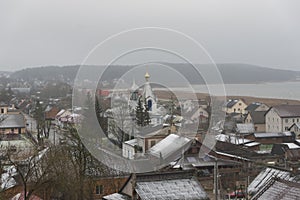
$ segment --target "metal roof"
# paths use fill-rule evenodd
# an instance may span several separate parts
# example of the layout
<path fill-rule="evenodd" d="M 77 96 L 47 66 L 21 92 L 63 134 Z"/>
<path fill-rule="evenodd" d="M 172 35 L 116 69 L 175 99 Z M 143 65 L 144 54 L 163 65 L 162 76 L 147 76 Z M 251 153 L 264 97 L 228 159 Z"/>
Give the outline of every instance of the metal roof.
<path fill-rule="evenodd" d="M 186 145 L 192 140 L 178 135 L 172 134 L 171 134 L 162 140 L 151 148 L 149 149 L 149 153 L 154 156 L 158 158 L 163 157 L 161 158 L 166 158 L 170 156 L 174 153 L 186 146 Z"/>
<path fill-rule="evenodd" d="M 290 172 L 288 171 L 281 170 L 272 168 L 267 168 L 260 172 L 260 173 L 251 183 L 248 188 L 249 193 L 257 193 L 261 188 L 265 186 L 268 181 L 275 177 L 276 178 L 280 178 L 286 180 L 292 180 L 295 178 L 293 177 L 292 177 Z"/>
<path fill-rule="evenodd" d="M 281 117 L 300 117 L 300 105 L 279 105 L 272 107 L 277 114 Z"/>
<path fill-rule="evenodd" d="M 298 183 L 293 182 L 279 179 L 273 179 L 268 182 L 265 187 L 261 189 L 262 192 L 257 194 L 254 199 L 260 200 L 279 199 L 283 200 L 300 199 L 300 184 Z"/>
<path fill-rule="evenodd" d="M 4 120 L 0 121 L 0 128 L 24 128 L 25 126 L 25 119 L 23 115 L 21 114 L 7 114 L 9 115 L 4 115 L 2 119 Z"/>
<path fill-rule="evenodd" d="M 288 137 L 292 136 L 292 133 L 290 132 L 281 132 L 277 133 L 254 133 L 254 137 L 257 138 L 265 138 L 280 137 Z"/>
<path fill-rule="evenodd" d="M 136 191 L 142 200 L 155 200 L 160 199 L 164 200 L 168 199 L 169 200 L 178 199 L 195 200 L 208 199 L 206 192 L 204 190 L 200 184 L 195 178 L 190 178 L 192 179 L 179 179 L 167 180 L 153 181 L 137 182 Z"/>
<path fill-rule="evenodd" d="M 242 124 L 238 123 L 237 125 L 236 123 L 237 131 L 238 133 L 245 134 L 253 133 L 255 132 L 254 125 L 255 124 L 250 123 Z"/>

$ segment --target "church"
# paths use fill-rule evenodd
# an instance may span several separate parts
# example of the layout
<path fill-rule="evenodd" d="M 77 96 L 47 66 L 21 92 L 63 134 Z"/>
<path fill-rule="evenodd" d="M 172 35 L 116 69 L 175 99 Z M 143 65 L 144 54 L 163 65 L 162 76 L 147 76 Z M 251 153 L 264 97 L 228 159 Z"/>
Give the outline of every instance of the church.
<path fill-rule="evenodd" d="M 154 93 L 151 86 L 149 79 L 150 79 L 150 76 L 148 72 L 146 72 L 145 77 L 145 82 L 142 88 L 138 87 L 135 82 L 134 80 L 129 91 L 130 95 L 128 96 L 130 96 L 128 100 L 128 105 L 130 112 L 130 113 L 134 113 L 137 107 L 139 99 L 141 99 L 143 105 L 147 106 L 149 113 L 151 121 L 150 124 L 154 126 L 158 125 L 163 123 L 163 117 L 166 113 L 165 108 L 161 106 L 159 106 L 157 102 L 157 98 Z"/>

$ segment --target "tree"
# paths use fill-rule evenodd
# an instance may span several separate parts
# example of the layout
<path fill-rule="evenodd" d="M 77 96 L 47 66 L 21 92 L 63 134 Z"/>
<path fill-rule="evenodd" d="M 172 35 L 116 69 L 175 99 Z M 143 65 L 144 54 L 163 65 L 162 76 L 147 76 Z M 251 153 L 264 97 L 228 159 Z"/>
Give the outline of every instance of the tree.
<path fill-rule="evenodd" d="M 141 97 L 138 100 L 138 104 L 136 108 L 136 122 L 138 126 L 142 127 L 150 124 L 151 120 L 150 119 L 149 110 L 148 112 L 148 107 L 145 103 L 145 105 L 142 104 Z"/>
<path fill-rule="evenodd" d="M 53 178 L 50 172 L 50 166 L 47 158 L 46 153 L 48 149 L 44 149 L 40 151 L 36 149 L 32 150 L 28 155 L 30 156 L 25 158 L 20 157 L 21 151 L 16 153 L 12 153 L 8 147 L 5 158 L 10 166 L 14 169 L 17 174 L 18 179 L 22 186 L 23 191 L 25 200 L 29 200 L 32 195 L 42 191 L 47 188 L 51 186 L 53 182 Z"/>
<path fill-rule="evenodd" d="M 104 117 L 104 111 L 100 101 L 101 97 L 100 100 L 97 95 L 95 98 L 95 109 L 98 122 L 103 131 L 106 136 L 107 136 L 107 119 L 108 118 Z"/>

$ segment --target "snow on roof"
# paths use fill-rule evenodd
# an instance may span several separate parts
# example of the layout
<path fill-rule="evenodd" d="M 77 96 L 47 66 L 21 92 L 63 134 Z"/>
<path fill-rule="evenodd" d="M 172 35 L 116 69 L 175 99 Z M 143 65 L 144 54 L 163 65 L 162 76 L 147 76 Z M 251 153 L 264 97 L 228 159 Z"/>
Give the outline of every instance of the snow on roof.
<path fill-rule="evenodd" d="M 8 166 L 4 167 L 4 169 L 5 172 L 1 174 L 1 190 L 5 190 L 13 187 L 16 185 L 16 182 L 14 178 L 13 178 L 17 173 L 17 171 L 15 167 L 13 166 Z"/>
<path fill-rule="evenodd" d="M 289 149 L 299 149 L 300 147 L 300 146 L 294 143 L 282 143 L 286 145 L 287 145 Z"/>
<path fill-rule="evenodd" d="M 248 188 L 249 193 L 255 193 L 259 190 L 270 180 L 275 177 L 276 177 L 280 178 L 284 180 L 289 180 L 291 181 L 295 178 L 291 176 L 290 172 L 272 168 L 267 168 L 260 172 L 260 173 L 251 183 Z"/>
<path fill-rule="evenodd" d="M 154 199 L 171 199 L 169 200 L 176 199 L 181 199 L 192 200 L 196 199 L 200 200 L 203 199 L 207 199 L 207 195 L 206 193 L 200 184 L 196 179 L 192 178 L 190 179 L 182 179 L 154 181 L 137 182 L 136 192 L 137 192 L 141 199 Z"/>
<path fill-rule="evenodd" d="M 125 141 L 124 143 L 128 145 L 133 146 L 137 145 L 137 139 L 133 139 L 131 140 Z"/>
<path fill-rule="evenodd" d="M 217 154 L 225 156 L 239 159 L 249 161 L 249 159 L 239 156 L 238 156 L 231 154 L 226 153 L 217 151 L 214 152 L 217 153 Z"/>
<path fill-rule="evenodd" d="M 272 137 L 283 137 L 292 136 L 292 133 L 290 132 L 278 132 L 280 133 L 276 132 L 278 133 L 254 133 L 254 136 L 257 138 Z"/>
<path fill-rule="evenodd" d="M 126 196 L 118 193 L 114 193 L 103 197 L 104 200 L 128 200 L 130 199 Z"/>
<path fill-rule="evenodd" d="M 216 136 L 216 140 L 223 142 L 228 142 L 234 144 L 244 144 L 252 142 L 252 140 L 240 138 L 233 135 L 229 135 L 231 136 L 223 134 L 219 134 Z"/>
<path fill-rule="evenodd" d="M 63 114 L 66 110 L 63 109 L 57 113 L 56 117 L 58 117 Z"/>
<path fill-rule="evenodd" d="M 252 142 L 250 143 L 245 144 L 245 146 L 250 147 L 256 146 L 261 144 L 257 142 Z"/>
<path fill-rule="evenodd" d="M 288 181 L 279 179 L 271 179 L 265 186 L 252 198 L 255 199 L 261 200 L 270 199 L 300 199 L 300 184 L 298 183 Z"/>
<path fill-rule="evenodd" d="M 165 138 L 148 150 L 150 154 L 159 158 L 162 156 L 164 158 L 165 158 L 171 155 L 177 151 L 181 149 L 187 145 L 187 144 L 192 140 L 178 135 L 172 134 L 171 134 Z"/>

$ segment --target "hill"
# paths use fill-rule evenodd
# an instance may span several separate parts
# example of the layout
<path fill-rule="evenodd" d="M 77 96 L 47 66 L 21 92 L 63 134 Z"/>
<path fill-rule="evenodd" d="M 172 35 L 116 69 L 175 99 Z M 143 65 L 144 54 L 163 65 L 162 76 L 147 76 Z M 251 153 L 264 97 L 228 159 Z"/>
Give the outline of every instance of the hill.
<path fill-rule="evenodd" d="M 262 82 L 276 82 L 295 81 L 299 79 L 300 75 L 299 71 L 284 70 L 262 67 L 254 65 L 233 63 L 231 64 L 217 64 L 217 66 L 223 79 L 224 83 L 229 84 L 261 83 Z M 21 79 L 27 81 L 36 79 L 39 80 L 57 80 L 64 81 L 73 82 L 79 69 L 79 65 L 75 65 L 73 66 L 49 66 L 32 68 L 28 68 L 15 72 L 11 74 L 11 78 L 17 79 Z M 176 70 L 180 73 L 184 75 L 192 84 L 203 84 L 204 80 L 200 77 L 198 73 L 191 65 L 186 64 L 162 63 L 169 66 Z M 105 79 L 108 81 L 121 77 L 124 73 L 133 68 L 133 65 L 129 66 L 114 66 L 105 72 Z M 214 66 L 207 64 L 208 65 L 202 64 L 204 65 L 197 65 L 198 71 L 207 70 Z M 97 68 L 102 66 L 83 66 L 90 71 L 93 75 L 93 71 Z M 171 82 L 173 81 L 172 77 L 168 77 L 164 75 L 158 73 L 154 75 L 163 76 Z M 88 73 L 86 76 L 88 77 Z"/>

